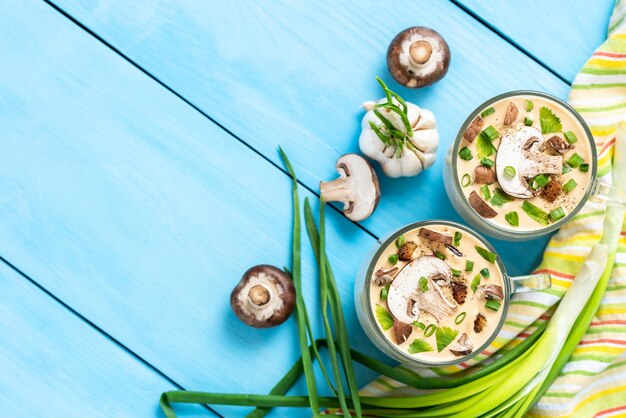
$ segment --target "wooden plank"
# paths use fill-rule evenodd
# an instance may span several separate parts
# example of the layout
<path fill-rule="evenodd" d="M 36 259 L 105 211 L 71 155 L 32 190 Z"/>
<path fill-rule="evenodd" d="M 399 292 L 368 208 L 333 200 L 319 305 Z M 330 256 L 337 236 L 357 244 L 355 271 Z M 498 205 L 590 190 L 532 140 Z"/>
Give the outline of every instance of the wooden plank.
<path fill-rule="evenodd" d="M 441 174 L 445 152 L 468 113 L 486 98 L 504 91 L 523 88 L 543 90 L 561 97 L 567 96 L 568 86 L 450 2 L 400 2 L 397 7 L 384 7 L 376 2 L 319 2 L 294 4 L 288 1 L 234 1 L 225 3 L 177 2 L 142 0 L 131 2 L 58 0 L 56 4 L 256 149 L 276 162 L 276 142 L 299 150 L 293 157 L 304 183 L 317 190 L 318 180 L 333 177 L 335 160 L 342 153 L 358 151 L 357 141 L 362 111 L 359 107 L 364 100 L 380 97 L 381 93 L 374 79 L 377 74 L 388 80 L 385 59 L 387 44 L 397 32 L 411 25 L 428 25 L 440 31 L 450 44 L 453 56 L 449 75 L 435 86 L 414 92 L 389 83 L 407 98 L 435 112 L 439 122 L 441 145 L 438 161 L 430 170 L 416 178 L 398 180 L 382 179 L 383 196 L 377 213 L 362 224 L 375 235 L 384 236 L 393 228 L 418 220 L 432 218 L 459 219 L 445 196 Z M 495 243 L 514 274 L 529 272 L 537 263 L 545 243 L 545 239 L 523 244 Z M 528 255 L 521 261 L 518 256 L 521 252 Z"/>
<path fill-rule="evenodd" d="M 571 83 L 579 70 L 589 58 L 595 49 L 605 41 L 607 34 L 608 21 L 616 0 L 575 1 L 561 0 L 543 1 L 539 0 L 503 2 L 497 2 L 485 0 L 456 0 L 473 13 L 485 21 L 493 28 L 518 45 L 541 62 Z"/>
<path fill-rule="evenodd" d="M 0 69 L 0 124 L 3 128 L 0 173 L 0 254 L 58 297 L 177 382 L 190 389 L 239 392 L 266 392 L 298 357 L 295 321 L 275 329 L 254 330 L 239 322 L 229 308 L 229 293 L 247 267 L 261 262 L 288 266 L 291 228 L 290 182 L 287 176 L 137 70 L 46 4 L 34 0 L 0 5 L 0 53 L 5 64 Z M 353 279 L 361 259 L 376 241 L 332 209 L 329 214 L 329 247 L 339 283 L 353 344 L 380 357 L 358 326 L 352 302 Z M 312 254 L 304 238 L 305 295 L 316 319 L 316 283 Z M 372 373 L 358 373 L 362 385 L 373 377 Z M 226 417 L 236 416 L 239 412 L 219 407 Z M 286 151 L 293 155 L 298 149 L 287 143 Z M 316 198 L 302 189 L 302 197 Z M 319 336 L 319 322 L 313 322 Z M 282 416 L 295 416 L 283 410 Z"/>
<path fill-rule="evenodd" d="M 0 306 L 0 332 L 2 339 L 0 346 L 0 401 L 3 417 L 62 417 L 66 418 L 103 417 L 158 417 L 156 405 L 158 397 L 163 390 L 174 389 L 171 383 L 98 331 L 80 319 L 1 262 L 0 267 L 0 292 L 3 296 Z M 200 407 L 184 408 L 185 417 L 217 416 Z"/>

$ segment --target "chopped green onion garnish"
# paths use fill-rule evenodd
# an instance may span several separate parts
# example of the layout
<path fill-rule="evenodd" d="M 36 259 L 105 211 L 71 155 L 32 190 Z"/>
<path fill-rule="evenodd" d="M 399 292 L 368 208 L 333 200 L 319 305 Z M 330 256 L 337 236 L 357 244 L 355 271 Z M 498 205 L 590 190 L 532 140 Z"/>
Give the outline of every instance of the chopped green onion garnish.
<path fill-rule="evenodd" d="M 430 337 L 435 331 L 437 327 L 433 324 L 429 324 L 424 331 L 424 334 L 426 337 Z"/>
<path fill-rule="evenodd" d="M 462 238 L 462 234 L 460 231 L 456 231 L 454 234 L 453 243 L 455 246 L 459 246 L 460 245 L 460 241 Z"/>
<path fill-rule="evenodd" d="M 489 272 L 488 268 L 484 268 L 482 269 L 481 269 L 480 273 L 483 277 L 488 278 L 490 277 L 490 270 Z"/>
<path fill-rule="evenodd" d="M 567 163 L 570 167 L 575 168 L 579 166 L 580 164 L 584 163 L 584 160 L 579 154 L 575 153 L 567 160 Z"/>
<path fill-rule="evenodd" d="M 532 111 L 534 107 L 533 102 L 527 99 L 525 101 L 525 110 L 528 112 Z"/>
<path fill-rule="evenodd" d="M 455 320 L 455 324 L 457 324 L 457 325 L 463 322 L 463 321 L 466 317 L 466 312 L 461 312 L 460 314 L 456 316 Z"/>
<path fill-rule="evenodd" d="M 380 294 L 380 299 L 381 301 L 385 301 L 386 300 L 388 296 L 388 292 L 391 285 L 391 283 L 388 283 L 381 289 Z"/>
<path fill-rule="evenodd" d="M 493 167 L 494 163 L 494 161 L 490 159 L 485 157 L 480 160 L 480 163 L 484 166 L 489 167 Z"/>
<path fill-rule="evenodd" d="M 467 187 L 471 182 L 471 178 L 470 175 L 466 173 L 467 174 L 464 174 L 461 180 L 461 184 L 463 187 Z"/>
<path fill-rule="evenodd" d="M 510 225 L 515 226 L 519 226 L 519 216 L 517 212 L 515 211 L 513 211 L 506 214 L 505 215 L 505 219 Z"/>
<path fill-rule="evenodd" d="M 549 183 L 550 179 L 549 177 L 544 174 L 540 174 L 534 178 L 534 180 L 537 184 L 538 187 L 543 187 L 547 185 Z"/>
<path fill-rule="evenodd" d="M 423 292 L 429 291 L 428 290 L 428 280 L 426 277 L 422 276 L 419 280 L 419 289 Z"/>
<path fill-rule="evenodd" d="M 565 212 L 563 208 L 562 207 L 558 207 L 550 212 L 549 215 L 550 219 L 554 222 L 555 222 L 565 217 Z"/>
<path fill-rule="evenodd" d="M 459 151 L 459 158 L 460 158 L 467 161 L 471 160 L 473 157 L 470 149 L 466 146 Z"/>
<path fill-rule="evenodd" d="M 462 274 L 461 270 L 455 269 L 451 269 L 451 270 L 453 276 L 458 277 Z"/>
<path fill-rule="evenodd" d="M 528 117 L 525 117 L 524 122 L 525 126 L 532 126 L 533 124 L 533 120 Z"/>
<path fill-rule="evenodd" d="M 572 168 L 568 167 L 570 166 L 563 165 L 562 168 L 562 175 L 563 175 L 572 171 Z"/>
<path fill-rule="evenodd" d="M 498 189 L 495 189 L 493 193 L 493 197 L 491 198 L 490 203 L 495 206 L 500 207 L 504 204 L 511 202 L 515 199 L 514 198 L 508 195 L 503 191 L 501 189 L 497 188 Z"/>
<path fill-rule="evenodd" d="M 497 255 L 484 248 L 475 245 L 475 249 L 480 256 L 486 260 L 492 263 L 494 263 L 497 257 Z"/>
<path fill-rule="evenodd" d="M 426 326 L 425 324 L 419 321 L 415 321 L 411 324 L 422 330 L 425 330 Z"/>
<path fill-rule="evenodd" d="M 465 271 L 470 272 L 472 272 L 473 271 L 474 263 L 472 260 L 466 260 L 466 266 Z"/>
<path fill-rule="evenodd" d="M 526 214 L 534 220 L 541 224 L 548 225 L 549 223 L 548 217 L 548 213 L 547 213 L 538 207 L 529 202 L 525 200 L 522 204 L 522 208 Z"/>
<path fill-rule="evenodd" d="M 406 240 L 405 236 L 404 235 L 400 235 L 395 241 L 395 244 L 397 248 L 399 248 L 401 247 L 405 244 Z"/>
<path fill-rule="evenodd" d="M 577 185 L 577 182 L 573 179 L 571 179 L 562 186 L 562 188 L 563 190 L 568 193 L 572 191 Z"/>
<path fill-rule="evenodd" d="M 588 172 L 589 168 L 589 164 L 585 163 L 579 166 L 579 170 L 582 172 Z"/>
<path fill-rule="evenodd" d="M 564 132 L 564 135 L 569 144 L 573 144 L 573 143 L 577 142 L 577 138 L 575 134 L 571 131 L 568 131 Z"/>
<path fill-rule="evenodd" d="M 483 185 L 480 189 L 481 192 L 485 198 L 487 200 L 491 198 L 491 193 L 488 185 Z"/>
<path fill-rule="evenodd" d="M 504 174 L 509 177 L 514 177 L 516 173 L 515 168 L 511 166 L 506 166 L 504 169 Z"/>
<path fill-rule="evenodd" d="M 489 300 L 485 303 L 485 307 L 494 311 L 498 311 L 501 305 L 501 304 L 499 301 L 495 300 L 491 299 L 493 300 Z"/>
<path fill-rule="evenodd" d="M 475 292 L 476 292 L 481 280 L 481 278 L 480 274 L 478 274 L 473 278 L 470 288 L 471 286 L 472 291 Z"/>
<path fill-rule="evenodd" d="M 493 126 L 490 125 L 482 131 L 488 138 L 492 141 L 498 138 L 499 137 L 499 133 L 498 132 Z"/>
<path fill-rule="evenodd" d="M 388 262 L 393 265 L 395 265 L 398 261 L 399 257 L 398 254 L 391 254 L 388 258 Z"/>
<path fill-rule="evenodd" d="M 434 255 L 442 260 L 445 260 L 446 258 L 446 256 L 442 253 L 438 251 L 436 251 L 435 250 Z"/>
<path fill-rule="evenodd" d="M 492 107 L 486 109 L 482 112 L 481 113 L 481 117 L 485 118 L 485 117 L 490 115 L 494 113 L 495 113 L 495 109 Z"/>

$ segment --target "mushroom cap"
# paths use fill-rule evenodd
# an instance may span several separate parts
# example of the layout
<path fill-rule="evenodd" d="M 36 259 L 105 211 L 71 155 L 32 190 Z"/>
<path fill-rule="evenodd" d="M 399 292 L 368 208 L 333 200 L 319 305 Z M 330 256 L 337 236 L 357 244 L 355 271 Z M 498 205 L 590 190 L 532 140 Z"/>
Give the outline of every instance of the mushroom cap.
<path fill-rule="evenodd" d="M 346 217 L 354 221 L 360 221 L 365 219 L 370 216 L 377 206 L 380 198 L 380 189 L 377 176 L 371 165 L 362 157 L 356 154 L 345 154 L 337 159 L 336 168 L 340 177 L 333 181 L 320 183 L 321 197 L 327 202 L 334 201 L 343 202 L 344 206 L 343 211 Z"/>
<path fill-rule="evenodd" d="M 504 132 L 502 136 L 496 157 L 496 170 L 497 180 L 504 192 L 512 196 L 520 198 L 530 198 L 534 196 L 533 192 L 529 189 L 528 184 L 525 178 L 531 178 L 541 174 L 561 174 L 563 160 L 561 156 L 552 156 L 539 151 L 543 148 L 545 140 L 540 130 L 531 126 L 514 126 Z M 514 167 L 515 174 L 512 178 L 503 173 L 507 166 Z"/>
<path fill-rule="evenodd" d="M 414 26 L 401 32 L 391 41 L 387 54 L 387 66 L 393 78 L 399 83 L 411 88 L 423 87 L 434 83 L 444 77 L 448 70 L 450 59 L 450 51 L 447 43 L 440 34 L 432 29 L 421 26 Z"/>
<path fill-rule="evenodd" d="M 422 295 L 418 294 L 419 280 L 422 276 L 428 279 L 429 292 L 437 305 L 441 305 L 437 312 L 428 312 L 436 316 L 442 311 L 447 311 L 456 306 L 449 302 L 441 292 L 439 285 L 434 282 L 442 280 L 449 284 L 452 278 L 452 273 L 449 265 L 437 257 L 433 256 L 421 256 L 408 263 L 398 274 L 393 281 L 390 287 L 387 298 L 387 304 L 392 315 L 401 322 L 410 323 L 419 319 L 419 310 L 413 308 L 425 308 L 419 304 Z"/>
<path fill-rule="evenodd" d="M 279 325 L 286 321 L 294 310 L 296 299 L 296 291 L 292 281 L 288 274 L 276 267 L 269 265 L 257 265 L 247 270 L 243 275 L 240 281 L 231 293 L 230 301 L 233 311 L 242 322 L 256 328 L 266 328 Z"/>

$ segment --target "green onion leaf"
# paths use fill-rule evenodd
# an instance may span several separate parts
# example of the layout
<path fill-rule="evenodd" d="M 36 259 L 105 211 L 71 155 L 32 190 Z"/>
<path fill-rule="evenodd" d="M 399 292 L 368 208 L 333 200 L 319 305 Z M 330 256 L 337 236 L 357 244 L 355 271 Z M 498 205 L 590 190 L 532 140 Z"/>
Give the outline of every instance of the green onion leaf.
<path fill-rule="evenodd" d="M 428 280 L 426 277 L 422 276 L 419 280 L 419 289 L 423 292 L 424 292 L 428 291 L 429 287 L 428 286 Z"/>
<path fill-rule="evenodd" d="M 397 264 L 399 258 L 398 254 L 391 254 L 388 258 L 388 262 L 393 265 Z"/>
<path fill-rule="evenodd" d="M 387 299 L 390 286 L 391 286 L 391 283 L 388 283 L 381 289 L 380 294 L 380 299 L 381 301 L 385 301 Z"/>
<path fill-rule="evenodd" d="M 453 342 L 458 334 L 458 331 L 445 326 L 437 328 L 436 333 L 436 337 L 437 351 L 440 352 L 444 349 L 451 343 Z"/>
<path fill-rule="evenodd" d="M 525 200 L 522 204 L 522 208 L 525 213 L 530 217 L 537 222 L 545 225 L 549 225 L 549 215 L 544 211 L 538 207 L 529 202 Z"/>
<path fill-rule="evenodd" d="M 420 329 L 421 330 L 425 330 L 426 326 L 425 324 L 419 321 L 415 321 L 411 324 L 414 326 Z"/>
<path fill-rule="evenodd" d="M 484 166 L 489 167 L 493 167 L 494 163 L 494 161 L 488 158 L 482 158 L 480 161 L 480 163 Z"/>
<path fill-rule="evenodd" d="M 460 231 L 456 231 L 454 234 L 453 242 L 454 246 L 459 246 L 462 238 L 462 234 Z"/>
<path fill-rule="evenodd" d="M 506 176 L 511 177 L 511 178 L 515 176 L 516 172 L 515 168 L 511 166 L 506 166 L 504 169 L 504 173 Z"/>
<path fill-rule="evenodd" d="M 401 247 L 405 244 L 406 240 L 405 236 L 404 235 L 400 235 L 395 241 L 395 244 L 397 248 L 399 248 Z"/>
<path fill-rule="evenodd" d="M 475 249 L 480 256 L 491 263 L 494 263 L 497 257 L 497 255 L 484 248 L 475 245 Z"/>
<path fill-rule="evenodd" d="M 471 160 L 473 157 L 470 149 L 466 146 L 459 151 L 459 158 L 460 158 L 467 161 Z"/>
<path fill-rule="evenodd" d="M 582 172 L 588 172 L 589 170 L 589 164 L 585 163 L 584 163 L 579 166 L 579 170 Z"/>
<path fill-rule="evenodd" d="M 467 187 L 471 182 L 471 178 L 469 174 L 468 175 L 467 173 L 463 175 L 461 180 L 461 184 L 463 187 Z"/>
<path fill-rule="evenodd" d="M 473 271 L 474 263 L 472 260 L 466 260 L 466 264 L 465 271 L 470 272 L 472 272 Z"/>
<path fill-rule="evenodd" d="M 543 187 L 547 185 L 549 183 L 550 179 L 549 177 L 544 174 L 540 174 L 534 178 L 534 180 L 537 184 L 538 187 Z"/>
<path fill-rule="evenodd" d="M 492 141 L 498 138 L 499 137 L 499 133 L 498 132 L 493 126 L 490 125 L 481 132 L 484 133 L 487 137 L 488 139 Z"/>
<path fill-rule="evenodd" d="M 562 186 L 562 190 L 563 190 L 567 193 L 571 192 L 577 185 L 577 183 L 574 179 L 570 179 Z"/>
<path fill-rule="evenodd" d="M 393 318 L 390 312 L 380 305 L 376 305 L 376 317 L 378 322 L 383 329 L 383 330 L 387 330 L 393 327 Z"/>
<path fill-rule="evenodd" d="M 463 322 L 463 321 L 466 317 L 466 312 L 461 312 L 460 314 L 456 316 L 455 320 L 455 324 L 457 324 L 457 325 Z"/>
<path fill-rule="evenodd" d="M 487 200 L 491 198 L 491 193 L 488 185 L 483 185 L 480 189 L 481 192 L 485 198 Z"/>
<path fill-rule="evenodd" d="M 530 100 L 526 99 L 525 102 L 525 110 L 528 112 L 532 111 L 534 107 L 533 102 Z"/>
<path fill-rule="evenodd" d="M 562 168 L 562 175 L 563 175 L 572 171 L 572 168 L 568 167 L 570 166 L 563 165 Z"/>
<path fill-rule="evenodd" d="M 489 300 L 485 303 L 485 307 L 489 309 L 494 311 L 498 311 L 501 305 L 501 304 L 499 301 L 492 299 L 490 300 Z"/>
<path fill-rule="evenodd" d="M 527 126 L 532 126 L 533 124 L 533 120 L 528 117 L 525 117 L 524 121 L 524 125 Z"/>
<path fill-rule="evenodd" d="M 519 226 L 519 216 L 517 212 L 515 211 L 513 211 L 506 214 L 505 215 L 505 219 L 510 225 L 515 226 Z"/>
<path fill-rule="evenodd" d="M 417 354 L 417 353 L 433 351 L 433 349 L 429 343 L 422 339 L 417 338 L 410 344 L 407 350 L 409 354 Z"/>
<path fill-rule="evenodd" d="M 493 196 L 490 201 L 491 204 L 498 207 L 502 207 L 505 204 L 513 201 L 515 199 L 507 194 L 499 188 L 494 190 L 493 195 Z"/>
<path fill-rule="evenodd" d="M 481 276 L 486 277 L 484 278 L 489 278 L 490 276 L 490 272 L 488 268 L 482 268 L 480 272 Z"/>
<path fill-rule="evenodd" d="M 429 324 L 424 331 L 424 335 L 427 337 L 429 337 L 434 333 L 437 328 L 434 324 Z"/>
<path fill-rule="evenodd" d="M 569 144 L 573 144 L 573 143 L 577 142 L 577 138 L 575 134 L 571 131 L 566 131 L 564 134 L 565 137 Z"/>
<path fill-rule="evenodd" d="M 452 275 L 456 277 L 459 277 L 462 273 L 462 271 L 457 269 L 451 269 Z"/>
<path fill-rule="evenodd" d="M 494 113 L 495 113 L 495 109 L 492 107 L 490 107 L 481 112 L 481 117 L 485 118 L 485 117 L 490 115 Z"/>
<path fill-rule="evenodd" d="M 477 289 L 480 284 L 481 279 L 481 275 L 480 274 L 476 274 L 478 275 L 475 275 L 470 286 L 473 292 L 476 292 Z"/>
<path fill-rule="evenodd" d="M 546 107 L 540 107 L 540 120 L 541 130 L 543 134 L 562 132 L 562 127 L 560 119 L 555 115 L 553 111 Z"/>
<path fill-rule="evenodd" d="M 549 216 L 553 223 L 561 219 L 566 215 L 564 210 L 562 207 L 558 207 L 550 212 Z"/>
<path fill-rule="evenodd" d="M 446 256 L 444 254 L 439 251 L 435 251 L 434 254 L 434 255 L 442 260 L 445 260 L 446 258 Z"/>
<path fill-rule="evenodd" d="M 574 153 L 567 161 L 568 165 L 573 168 L 577 168 L 580 164 L 584 163 L 584 159 L 577 153 Z"/>

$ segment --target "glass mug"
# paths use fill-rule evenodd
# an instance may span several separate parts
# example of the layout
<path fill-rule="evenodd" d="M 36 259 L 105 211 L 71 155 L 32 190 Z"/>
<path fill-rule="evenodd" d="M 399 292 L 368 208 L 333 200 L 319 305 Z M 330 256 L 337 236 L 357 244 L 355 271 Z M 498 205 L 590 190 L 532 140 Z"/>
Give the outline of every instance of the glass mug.
<path fill-rule="evenodd" d="M 498 239 L 513 241 L 529 240 L 549 233 L 559 228 L 577 214 L 589 199 L 605 202 L 611 204 L 623 205 L 626 200 L 624 192 L 609 185 L 599 182 L 596 177 L 597 169 L 597 155 L 591 132 L 582 118 L 571 106 L 557 98 L 544 93 L 532 91 L 512 91 L 489 99 L 474 110 L 461 126 L 455 140 L 450 147 L 444 168 L 444 183 L 447 194 L 456 211 L 473 227 L 480 232 Z M 466 161 L 460 158 L 459 153 L 465 146 L 472 147 L 463 135 L 475 119 L 487 109 L 500 106 L 500 109 L 485 116 L 483 129 L 505 114 L 503 106 L 513 100 L 517 100 L 519 113 L 517 117 L 518 122 L 528 120 L 532 127 L 539 127 L 541 122 L 539 116 L 540 108 L 544 106 L 557 111 L 563 124 L 563 131 L 577 132 L 576 141 L 568 155 L 563 158 L 564 170 L 570 167 L 565 163 L 568 156 L 578 151 L 587 156 L 588 171 L 584 172 L 577 168 L 570 169 L 568 173 L 563 173 L 562 181 L 569 177 L 577 176 L 579 189 L 572 194 L 563 192 L 563 196 L 570 197 L 572 201 L 567 202 L 567 213 L 559 219 L 546 225 L 537 223 L 527 216 L 519 205 L 524 202 L 524 198 L 514 199 L 515 204 L 507 203 L 499 207 L 491 205 L 497 215 L 492 218 L 482 217 L 470 203 L 465 193 L 475 190 L 479 197 L 485 197 L 479 190 L 479 185 L 473 183 L 476 176 L 470 165 L 479 165 L 478 152 L 471 156 L 474 161 Z M 504 221 L 504 214 L 515 210 L 520 221 L 527 225 L 515 226 Z M 527 99 L 534 103 L 530 111 L 519 106 Z M 546 139 L 560 133 L 543 134 Z M 462 184 L 466 175 L 468 184 Z M 541 130 L 534 131 L 541 135 Z M 478 137 L 471 142 L 476 143 Z"/>
<path fill-rule="evenodd" d="M 431 220 L 410 224 L 394 231 L 376 245 L 363 262 L 355 282 L 355 302 L 357 315 L 361 325 L 369 339 L 383 352 L 390 357 L 406 365 L 421 366 L 444 366 L 461 363 L 468 360 L 484 350 L 497 336 L 506 318 L 511 296 L 516 293 L 534 291 L 551 287 L 551 277 L 548 273 L 516 277 L 508 276 L 504 265 L 494 248 L 482 237 L 468 227 L 453 222 L 440 220 Z M 420 228 L 446 229 L 452 235 L 457 231 L 462 233 L 464 239 L 470 241 L 470 245 L 477 245 L 496 255 L 495 261 L 490 263 L 473 255 L 475 267 L 469 277 L 478 274 L 480 263 L 489 265 L 492 272 L 488 281 L 493 283 L 495 277 L 501 279 L 503 295 L 499 309 L 497 321 L 489 325 L 491 332 L 482 336 L 473 333 L 474 340 L 477 336 L 481 342 L 475 346 L 471 353 L 450 358 L 436 359 L 439 353 L 434 351 L 434 345 L 431 353 L 424 353 L 435 357 L 431 359 L 408 353 L 407 346 L 415 337 L 425 338 L 428 328 L 422 329 L 414 326 L 411 335 L 404 344 L 398 344 L 392 341 L 393 336 L 389 329 L 385 331 L 377 319 L 378 306 L 381 302 L 377 299 L 378 289 L 373 281 L 376 272 L 389 253 L 397 248 L 397 239 L 402 236 L 406 240 L 423 242 L 431 246 L 430 241 L 418 235 Z M 463 316 L 465 321 L 471 321 L 476 313 L 470 305 L 473 299 L 459 305 L 453 315 L 460 315 L 463 308 L 468 312 Z M 451 263 L 456 256 L 456 263 L 464 264 L 469 258 L 470 254 L 460 256 L 448 253 Z M 491 319 L 486 309 L 479 312 Z M 451 357 L 447 352 L 444 356 Z M 476 297 L 475 290 L 472 298 Z M 469 285 L 467 289 L 469 298 Z M 426 314 L 422 313 L 420 318 Z"/>

